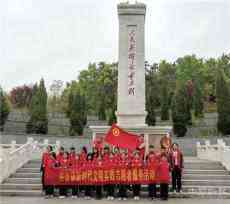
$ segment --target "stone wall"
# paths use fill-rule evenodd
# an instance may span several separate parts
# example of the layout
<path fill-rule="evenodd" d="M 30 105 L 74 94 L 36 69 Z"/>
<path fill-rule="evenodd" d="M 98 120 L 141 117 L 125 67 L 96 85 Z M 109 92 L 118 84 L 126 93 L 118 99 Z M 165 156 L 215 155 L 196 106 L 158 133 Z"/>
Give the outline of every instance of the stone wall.
<path fill-rule="evenodd" d="M 5 125 L 4 128 L 4 132 L 10 134 L 10 133 L 15 134 L 25 134 L 26 132 L 26 125 L 29 119 L 29 116 L 27 112 L 12 111 L 9 115 Z M 48 134 L 55 135 L 68 135 L 70 123 L 68 118 L 66 118 L 64 113 L 48 113 Z"/>

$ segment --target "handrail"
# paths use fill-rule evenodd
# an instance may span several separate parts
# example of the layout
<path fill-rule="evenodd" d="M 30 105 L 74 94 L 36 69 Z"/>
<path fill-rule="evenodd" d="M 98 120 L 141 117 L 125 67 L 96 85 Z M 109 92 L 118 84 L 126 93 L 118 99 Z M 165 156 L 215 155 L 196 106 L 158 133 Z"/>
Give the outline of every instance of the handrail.
<path fill-rule="evenodd" d="M 206 143 L 201 145 L 200 142 L 197 142 L 197 154 L 198 158 L 205 159 L 213 161 L 217 161 L 221 162 L 230 172 L 230 155 L 229 157 L 230 146 L 226 145 L 226 144 L 223 139 L 219 139 L 218 141 L 217 139 L 217 144 L 210 144 L 210 141 L 206 140 L 205 142 Z"/>
<path fill-rule="evenodd" d="M 14 150 L 9 153 L 11 155 L 23 149 L 25 149 L 23 148 L 30 145 L 30 143 L 26 143 L 22 145 L 18 148 Z"/>

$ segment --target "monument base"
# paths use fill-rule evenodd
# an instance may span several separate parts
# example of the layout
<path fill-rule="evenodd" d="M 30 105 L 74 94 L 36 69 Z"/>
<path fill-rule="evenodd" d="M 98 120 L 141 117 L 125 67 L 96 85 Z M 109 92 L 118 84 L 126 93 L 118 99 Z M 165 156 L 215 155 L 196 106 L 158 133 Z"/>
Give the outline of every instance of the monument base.
<path fill-rule="evenodd" d="M 147 113 L 145 112 L 141 114 L 127 114 L 121 113 L 123 114 L 116 112 L 117 118 L 117 124 L 118 126 L 122 126 L 127 127 L 132 126 L 136 127 L 134 126 L 141 127 L 139 126 L 147 127 L 147 123 L 146 125 L 145 120 Z"/>
<path fill-rule="evenodd" d="M 144 140 L 146 148 L 146 152 L 148 152 L 148 148 L 150 144 L 154 145 L 155 149 L 160 149 L 160 142 L 161 138 L 167 134 L 167 133 L 172 131 L 172 127 L 170 126 L 149 126 L 145 125 L 147 126 L 119 126 L 123 129 L 128 132 L 133 133 L 139 135 L 144 135 Z M 93 140 L 97 137 L 102 137 L 104 138 L 106 134 L 109 130 L 112 127 L 110 126 L 90 126 L 90 128 L 92 131 L 93 132 L 92 139 Z"/>

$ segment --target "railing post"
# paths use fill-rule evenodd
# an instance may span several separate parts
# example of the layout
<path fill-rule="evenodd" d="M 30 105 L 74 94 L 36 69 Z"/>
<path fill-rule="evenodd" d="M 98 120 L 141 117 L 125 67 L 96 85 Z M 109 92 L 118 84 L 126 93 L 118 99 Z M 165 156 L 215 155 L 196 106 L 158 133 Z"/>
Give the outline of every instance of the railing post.
<path fill-rule="evenodd" d="M 33 140 L 33 138 L 32 137 L 28 137 L 27 139 L 27 143 L 32 144 Z"/>
<path fill-rule="evenodd" d="M 56 142 L 56 153 L 58 153 L 61 146 L 61 143 L 58 139 Z"/>
<path fill-rule="evenodd" d="M 44 139 L 43 150 L 43 152 L 45 152 L 48 145 L 48 141 L 49 143 L 48 139 Z"/>
<path fill-rule="evenodd" d="M 15 150 L 16 148 L 16 142 L 17 141 L 13 140 L 11 142 L 11 151 Z"/>

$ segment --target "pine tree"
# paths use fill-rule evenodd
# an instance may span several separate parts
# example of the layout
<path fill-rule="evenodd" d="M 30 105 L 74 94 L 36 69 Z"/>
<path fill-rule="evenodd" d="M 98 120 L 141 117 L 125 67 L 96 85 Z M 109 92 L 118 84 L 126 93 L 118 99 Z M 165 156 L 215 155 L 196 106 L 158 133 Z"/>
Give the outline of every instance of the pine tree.
<path fill-rule="evenodd" d="M 38 87 L 36 84 L 33 88 L 33 93 L 29 110 L 30 114 L 30 119 L 27 125 L 27 132 L 30 133 L 43 134 L 47 134 L 48 130 L 47 108 L 47 94 L 44 81 L 42 78 Z"/>
<path fill-rule="evenodd" d="M 168 85 L 167 80 L 162 80 L 161 98 L 161 120 L 166 121 L 164 120 L 169 120 L 169 102 Z"/>
<path fill-rule="evenodd" d="M 77 135 L 82 135 L 84 127 L 86 124 L 86 109 L 85 96 L 80 94 L 80 92 L 81 91 L 72 89 L 70 92 L 69 97 L 68 106 L 70 122 L 70 135 L 75 136 L 73 135 L 79 134 Z"/>
<path fill-rule="evenodd" d="M 198 82 L 199 81 L 195 81 L 194 86 L 193 102 L 194 112 L 195 117 L 202 117 L 203 115 L 204 102 L 203 101 L 203 95 L 201 87 Z"/>
<path fill-rule="evenodd" d="M 218 69 L 217 73 L 216 86 L 217 108 L 218 116 L 218 120 L 217 127 L 220 132 L 224 135 L 229 135 L 230 133 L 230 86 L 228 82 L 228 80 L 223 70 L 222 69 Z"/>
<path fill-rule="evenodd" d="M 111 125 L 116 122 L 116 113 L 115 115 L 116 108 L 112 108 L 109 113 L 108 124 L 109 125 Z"/>
<path fill-rule="evenodd" d="M 146 123 L 150 126 L 155 126 L 156 121 L 155 106 L 155 101 L 154 96 L 149 96 L 149 98 L 147 102 L 147 110 Z"/>
<path fill-rule="evenodd" d="M 4 125 L 10 112 L 10 108 L 9 103 L 6 96 L 3 91 L 1 87 L 0 88 L 0 131 L 3 131 L 4 129 Z"/>
<path fill-rule="evenodd" d="M 185 85 L 183 84 L 179 84 L 181 85 L 178 85 L 174 96 L 172 102 L 172 116 L 174 132 L 178 137 L 184 137 L 187 131 L 187 124 L 188 126 L 191 122 L 191 115 L 190 106 L 188 100 L 189 100 L 188 95 L 187 89 Z"/>

